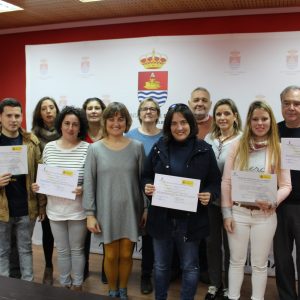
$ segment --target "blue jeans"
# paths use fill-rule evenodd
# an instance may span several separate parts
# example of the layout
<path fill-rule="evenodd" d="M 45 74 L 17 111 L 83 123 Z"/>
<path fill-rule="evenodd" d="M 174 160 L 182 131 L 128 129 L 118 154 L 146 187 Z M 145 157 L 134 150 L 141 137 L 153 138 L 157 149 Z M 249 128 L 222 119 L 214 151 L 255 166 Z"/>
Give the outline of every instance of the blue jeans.
<path fill-rule="evenodd" d="M 33 270 L 32 247 L 32 236 L 34 221 L 30 221 L 29 216 L 24 216 L 20 217 L 10 217 L 8 222 L 4 222 L 0 221 L 0 235 L 1 239 L 0 248 L 0 275 L 8 277 L 10 270 L 10 263 L 11 241 L 11 235 L 13 230 L 15 230 L 16 239 L 19 256 L 21 275 L 21 279 L 28 281 L 33 281 Z"/>
<path fill-rule="evenodd" d="M 199 259 L 198 255 L 199 241 L 186 241 L 185 237 L 187 225 L 187 220 L 183 219 L 172 219 L 173 227 L 171 236 L 167 239 L 153 239 L 154 253 L 154 268 L 155 272 L 154 276 L 155 284 L 155 300 L 162 300 L 167 299 L 167 294 L 170 281 L 173 248 L 175 244 L 179 255 L 182 272 L 181 300 L 193 300 L 196 293 L 199 276 Z"/>

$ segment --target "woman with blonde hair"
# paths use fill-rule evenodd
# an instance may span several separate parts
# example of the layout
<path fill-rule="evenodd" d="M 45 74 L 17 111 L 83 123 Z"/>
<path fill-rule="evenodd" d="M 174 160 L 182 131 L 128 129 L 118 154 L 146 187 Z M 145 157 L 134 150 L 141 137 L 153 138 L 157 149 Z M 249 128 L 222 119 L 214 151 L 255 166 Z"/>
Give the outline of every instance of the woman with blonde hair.
<path fill-rule="evenodd" d="M 242 137 L 233 146 L 227 158 L 223 172 L 221 204 L 225 228 L 227 232 L 230 251 L 229 284 L 229 289 L 228 298 L 235 300 L 240 299 L 240 291 L 244 275 L 244 270 L 249 242 L 250 242 L 252 275 L 252 300 L 263 300 L 267 281 L 267 268 L 268 256 L 277 224 L 277 220 L 275 212 L 277 206 L 289 195 L 291 188 L 290 171 L 281 169 L 280 150 L 280 146 L 276 121 L 271 108 L 265 101 L 254 101 L 250 106 L 248 111 L 245 128 Z M 263 199 L 257 199 L 255 203 L 245 203 L 242 198 L 236 202 L 232 200 L 231 194 L 232 190 L 231 181 L 231 174 L 233 170 L 258 172 L 277 175 L 277 184 L 278 188 L 276 197 L 271 202 Z"/>

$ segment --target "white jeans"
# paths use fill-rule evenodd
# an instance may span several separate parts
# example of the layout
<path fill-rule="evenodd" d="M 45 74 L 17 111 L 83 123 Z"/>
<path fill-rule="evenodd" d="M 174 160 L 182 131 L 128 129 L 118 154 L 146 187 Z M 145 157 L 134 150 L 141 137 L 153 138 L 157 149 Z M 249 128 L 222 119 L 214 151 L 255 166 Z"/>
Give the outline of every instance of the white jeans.
<path fill-rule="evenodd" d="M 248 245 L 250 240 L 252 275 L 252 300 L 263 300 L 267 281 L 267 269 L 268 257 L 277 225 L 277 220 L 276 213 L 269 215 L 264 214 L 261 210 L 252 210 L 236 206 L 233 206 L 233 217 L 235 224 L 234 233 L 227 233 L 230 251 L 229 284 L 229 298 L 236 300 L 240 298 L 240 291 L 244 276 L 244 269 L 247 256 Z"/>
<path fill-rule="evenodd" d="M 72 286 L 70 285 L 78 286 L 82 285 L 83 281 L 83 274 L 85 262 L 84 248 L 84 244 L 87 230 L 86 225 L 86 219 L 82 220 L 77 220 L 55 221 L 50 220 L 51 229 L 53 234 L 55 243 L 56 243 L 58 268 L 60 273 L 60 284 L 63 286 Z M 71 272 L 72 274 L 73 278 L 71 278 Z"/>

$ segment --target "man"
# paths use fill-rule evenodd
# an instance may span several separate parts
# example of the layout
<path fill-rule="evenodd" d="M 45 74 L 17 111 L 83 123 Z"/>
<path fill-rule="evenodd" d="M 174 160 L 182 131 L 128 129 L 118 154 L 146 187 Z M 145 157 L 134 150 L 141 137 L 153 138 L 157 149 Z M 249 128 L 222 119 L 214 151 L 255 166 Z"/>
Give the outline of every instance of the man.
<path fill-rule="evenodd" d="M 43 218 L 45 210 L 46 198 L 41 195 L 38 202 L 37 196 L 31 191 L 31 184 L 35 182 L 37 166 L 40 159 L 40 151 L 38 139 L 33 135 L 24 131 L 21 129 L 22 117 L 22 110 L 21 105 L 17 100 L 10 98 L 6 98 L 0 102 L 0 119 L 1 125 L 0 146 L 27 145 L 28 174 L 13 175 L 8 172 L 0 174 L 0 236 L 1 240 L 0 245 L 0 275 L 9 277 L 10 267 L 11 233 L 15 231 L 20 263 L 21 279 L 29 281 L 33 281 L 32 249 L 31 238 L 35 220 L 38 215 Z"/>
<path fill-rule="evenodd" d="M 203 87 L 197 87 L 191 92 L 191 97 L 188 102 L 189 107 L 193 113 L 195 117 L 198 127 L 198 135 L 197 135 L 199 139 L 204 139 L 207 134 L 210 130 L 213 118 L 209 114 L 212 104 L 209 91 Z M 206 249 L 206 240 L 201 240 L 199 247 L 199 257 L 200 273 L 199 277 L 201 282 L 208 284 L 210 283 L 208 272 L 207 258 Z"/>
<path fill-rule="evenodd" d="M 293 300 L 300 299 L 300 280 L 298 279 L 298 288 L 296 289 L 296 285 L 294 263 L 292 255 L 294 243 L 296 244 L 297 268 L 298 278 L 300 277 L 300 265 L 299 261 L 300 257 L 300 224 L 299 220 L 300 214 L 300 171 L 291 170 L 292 191 L 285 201 L 276 209 L 278 222 L 274 240 L 274 252 L 276 276 L 276 281 L 280 299 L 283 300 Z M 279 133 L 281 138 L 300 138 L 300 86 L 289 86 L 281 92 L 281 107 L 284 120 L 278 124 Z M 298 289 L 298 296 L 296 291 Z"/>
<path fill-rule="evenodd" d="M 212 103 L 210 99 L 210 94 L 207 89 L 206 89 L 202 87 L 198 87 L 192 91 L 190 100 L 188 102 L 190 108 L 194 115 L 198 125 L 198 138 L 203 139 L 209 131 L 212 123 L 213 118 L 209 114 L 210 109 L 212 105 Z"/>
<path fill-rule="evenodd" d="M 162 135 L 161 129 L 157 128 L 157 123 L 159 119 L 160 115 L 160 108 L 157 102 L 151 98 L 147 98 L 140 103 L 137 114 L 140 122 L 141 126 L 132 130 L 127 133 L 127 137 L 129 137 L 138 140 L 143 143 L 146 155 L 148 155 L 152 147 L 159 139 Z M 142 294 L 150 294 L 153 290 L 153 286 L 151 281 L 154 259 L 153 246 L 152 237 L 146 233 L 142 237 L 142 258 L 141 267 L 142 271 L 141 280 L 141 284 L 140 288 Z"/>

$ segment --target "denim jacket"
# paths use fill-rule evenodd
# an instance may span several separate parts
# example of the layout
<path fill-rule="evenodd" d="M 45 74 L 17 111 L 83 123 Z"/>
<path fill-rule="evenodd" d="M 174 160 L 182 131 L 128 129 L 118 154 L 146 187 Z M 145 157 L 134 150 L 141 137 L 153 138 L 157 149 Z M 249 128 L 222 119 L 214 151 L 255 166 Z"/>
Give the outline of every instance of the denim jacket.
<path fill-rule="evenodd" d="M 41 163 L 41 155 L 38 138 L 34 135 L 28 132 L 26 132 L 20 129 L 20 133 L 23 138 L 23 145 L 27 145 L 28 170 L 28 174 L 26 176 L 26 187 L 28 195 L 28 213 L 31 220 L 35 220 L 38 215 L 45 213 L 46 200 L 46 196 L 41 194 L 36 194 L 32 192 L 31 185 L 35 182 L 38 163 Z M 8 200 L 5 191 L 5 187 L 0 187 L 0 221 L 7 222 L 9 221 L 9 213 Z"/>
<path fill-rule="evenodd" d="M 189 156 L 186 162 L 186 168 L 183 170 L 182 177 L 197 179 L 201 179 L 200 192 L 211 192 L 211 201 L 220 196 L 221 175 L 218 167 L 214 153 L 210 145 L 203 141 L 193 137 L 189 142 L 192 148 Z M 143 175 L 143 182 L 144 186 L 148 183 L 153 184 L 155 173 L 171 175 L 168 150 L 168 145 L 162 137 L 153 147 L 146 160 Z M 170 238 L 172 225 L 171 220 L 168 213 L 169 209 L 150 205 L 148 211 L 148 215 L 146 229 L 151 236 L 158 239 Z M 186 212 L 186 217 L 188 221 L 187 230 L 185 237 L 186 241 L 191 241 L 200 240 L 209 234 L 209 225 L 207 207 L 198 202 L 197 212 Z"/>

